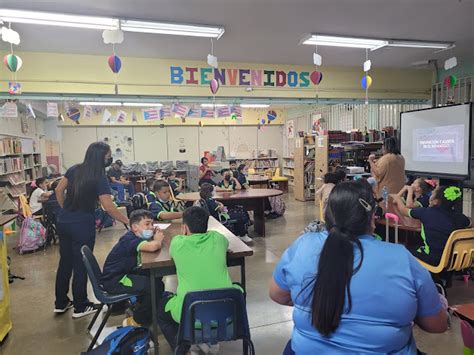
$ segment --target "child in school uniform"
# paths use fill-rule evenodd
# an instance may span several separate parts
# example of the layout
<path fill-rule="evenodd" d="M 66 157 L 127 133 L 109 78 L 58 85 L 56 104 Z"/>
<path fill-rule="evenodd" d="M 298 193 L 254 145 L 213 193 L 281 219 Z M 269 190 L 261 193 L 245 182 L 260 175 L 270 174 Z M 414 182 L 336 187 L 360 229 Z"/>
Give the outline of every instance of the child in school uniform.
<path fill-rule="evenodd" d="M 240 164 L 237 168 L 237 170 L 236 175 L 234 172 L 234 176 L 238 181 L 243 189 L 248 189 L 250 188 L 246 175 L 247 166 L 244 164 Z"/>
<path fill-rule="evenodd" d="M 218 189 L 217 187 L 216 191 L 225 192 L 232 192 L 237 190 L 241 190 L 241 185 L 239 181 L 235 178 L 232 172 L 228 169 L 224 169 L 220 172 L 223 176 L 223 180 L 218 184 Z"/>
<path fill-rule="evenodd" d="M 229 218 L 228 212 L 226 207 L 220 202 L 216 201 L 213 197 L 214 186 L 208 183 L 203 183 L 200 188 L 200 195 L 201 199 L 194 204 L 197 206 L 203 207 L 212 216 L 219 221 L 224 224 Z"/>
<path fill-rule="evenodd" d="M 156 200 L 150 204 L 149 209 L 152 214 L 156 220 L 165 221 L 173 220 L 182 218 L 183 212 L 177 211 L 175 204 L 171 197 L 171 189 L 167 181 L 163 180 L 158 180 L 154 183 L 153 188 L 154 193 L 156 196 Z"/>
<path fill-rule="evenodd" d="M 146 179 L 145 183 L 146 187 L 146 195 L 145 195 L 147 202 L 148 206 L 152 203 L 156 201 L 156 196 L 153 190 L 153 186 L 156 181 L 157 180 L 153 177 Z"/>
<path fill-rule="evenodd" d="M 422 225 L 422 230 L 421 234 L 423 241 L 423 245 L 418 248 L 413 248 L 410 250 L 414 256 L 423 261 L 432 265 L 438 265 L 442 255 L 446 243 L 451 233 L 456 230 L 469 227 L 471 223 L 468 217 L 454 210 L 455 203 L 461 199 L 462 195 L 461 189 L 455 186 L 437 187 L 433 192 L 429 200 L 429 207 L 409 208 L 406 206 L 399 195 L 391 195 L 401 214 L 421 221 Z"/>
<path fill-rule="evenodd" d="M 168 172 L 163 172 L 162 177 L 163 175 L 163 179 L 167 181 L 170 186 L 173 193 L 173 196 L 176 196 L 181 193 L 183 189 L 183 185 L 182 180 L 177 178 L 175 173 L 174 171 L 170 171 Z"/>
<path fill-rule="evenodd" d="M 121 294 L 125 293 L 138 294 L 138 301 L 134 308 L 134 321 L 140 324 L 149 324 L 151 321 L 151 297 L 149 273 L 148 270 L 140 270 L 141 259 L 140 252 L 154 252 L 160 249 L 164 236 L 160 230 L 153 227 L 153 216 L 148 210 L 136 210 L 131 213 L 130 218 L 130 230 L 126 232 L 112 249 L 107 257 L 103 268 L 103 272 L 101 281 L 106 291 L 112 294 Z M 157 295 L 161 295 L 164 289 L 163 281 L 159 278 L 156 283 L 157 291 Z"/>
<path fill-rule="evenodd" d="M 215 231 L 208 231 L 208 213 L 201 207 L 194 206 L 185 210 L 183 214 L 183 220 L 182 235 L 175 236 L 171 242 L 169 252 L 176 266 L 178 286 L 176 294 L 165 292 L 158 308 L 158 322 L 163 334 L 174 351 L 176 344 L 176 338 L 181 318 L 182 307 L 185 295 L 189 292 L 200 290 L 235 287 L 240 288 L 233 284 L 228 271 L 226 259 L 229 242 L 226 237 Z"/>
<path fill-rule="evenodd" d="M 29 200 L 30 209 L 33 215 L 42 215 L 42 203 L 46 202 L 52 194 L 53 192 L 47 190 L 47 186 L 48 186 L 46 178 L 39 178 L 35 180 L 35 186 L 31 193 Z"/>
<path fill-rule="evenodd" d="M 398 194 L 402 199 L 405 203 L 406 207 L 410 208 L 425 207 L 425 208 L 429 207 L 429 201 L 433 188 L 425 179 L 421 178 L 417 178 L 411 185 L 406 185 L 402 188 Z"/>

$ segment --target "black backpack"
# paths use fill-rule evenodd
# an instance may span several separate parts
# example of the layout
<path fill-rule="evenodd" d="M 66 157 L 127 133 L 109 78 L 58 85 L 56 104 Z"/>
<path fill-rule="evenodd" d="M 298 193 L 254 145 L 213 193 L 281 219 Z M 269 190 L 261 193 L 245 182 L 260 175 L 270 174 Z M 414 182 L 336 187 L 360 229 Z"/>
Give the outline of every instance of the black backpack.
<path fill-rule="evenodd" d="M 148 209 L 148 206 L 145 194 L 144 194 L 140 192 L 133 195 L 130 200 L 130 203 L 126 206 L 127 210 L 127 215 L 130 216 L 131 212 L 141 209 Z"/>

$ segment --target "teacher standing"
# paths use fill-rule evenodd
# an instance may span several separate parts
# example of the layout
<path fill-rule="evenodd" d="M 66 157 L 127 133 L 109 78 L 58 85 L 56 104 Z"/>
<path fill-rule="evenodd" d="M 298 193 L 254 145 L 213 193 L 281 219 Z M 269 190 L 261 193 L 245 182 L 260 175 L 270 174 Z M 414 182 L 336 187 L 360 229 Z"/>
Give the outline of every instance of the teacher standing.
<path fill-rule="evenodd" d="M 371 171 L 376 183 L 376 185 L 374 189 L 377 197 L 378 198 L 382 197 L 382 188 L 387 187 L 389 195 L 390 194 L 398 193 L 405 185 L 405 161 L 400 152 L 400 150 L 397 137 L 389 137 L 384 140 L 383 147 L 383 156 L 379 159 L 375 161 L 375 155 L 370 155 L 368 160 L 369 160 Z"/>
<path fill-rule="evenodd" d="M 64 313 L 74 306 L 73 318 L 79 318 L 95 312 L 97 307 L 87 299 L 87 274 L 82 260 L 81 249 L 83 245 L 87 245 L 93 251 L 96 231 L 94 214 L 99 202 L 110 216 L 123 223 L 128 224 L 130 220 L 117 210 L 111 198 L 111 189 L 104 169 L 112 163 L 111 152 L 109 145 L 102 142 L 91 143 L 88 148 L 83 162 L 68 169 L 66 173 L 55 190 L 58 202 L 62 208 L 57 217 L 57 230 L 59 237 L 60 259 L 56 277 L 55 293 L 56 297 L 54 312 L 59 314 Z M 70 279 L 73 274 L 72 288 L 73 302 L 68 297 Z"/>

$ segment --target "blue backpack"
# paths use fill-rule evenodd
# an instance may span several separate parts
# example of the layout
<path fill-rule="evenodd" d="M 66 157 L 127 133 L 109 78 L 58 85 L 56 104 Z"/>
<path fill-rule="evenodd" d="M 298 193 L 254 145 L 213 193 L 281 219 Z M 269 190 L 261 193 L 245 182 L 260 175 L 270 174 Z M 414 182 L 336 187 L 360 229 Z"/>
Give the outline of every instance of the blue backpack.
<path fill-rule="evenodd" d="M 126 326 L 124 327 L 120 327 L 105 338 L 101 345 L 90 351 L 80 353 L 83 355 L 147 355 L 149 348 L 149 343 L 151 339 L 151 333 L 147 328 L 141 327 Z"/>

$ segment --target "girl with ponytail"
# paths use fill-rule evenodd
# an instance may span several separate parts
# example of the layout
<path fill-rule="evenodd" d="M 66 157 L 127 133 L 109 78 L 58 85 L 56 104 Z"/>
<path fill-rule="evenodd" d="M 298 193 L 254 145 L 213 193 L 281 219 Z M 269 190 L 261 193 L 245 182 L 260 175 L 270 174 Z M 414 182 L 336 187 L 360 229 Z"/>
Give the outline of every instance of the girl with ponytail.
<path fill-rule="evenodd" d="M 375 226 L 374 214 L 376 203 L 371 187 L 364 181 L 339 183 L 329 195 L 325 216 L 328 232 L 306 233 L 296 240 L 284 253 L 273 274 L 270 286 L 270 297 L 277 303 L 294 307 L 293 318 L 295 325 L 290 346 L 296 354 L 365 353 L 374 352 L 379 353 L 416 354 L 416 346 L 412 336 L 412 320 L 429 332 L 443 332 L 446 328 L 446 314 L 441 307 L 438 294 L 429 274 L 403 246 L 378 241 L 372 237 Z"/>

